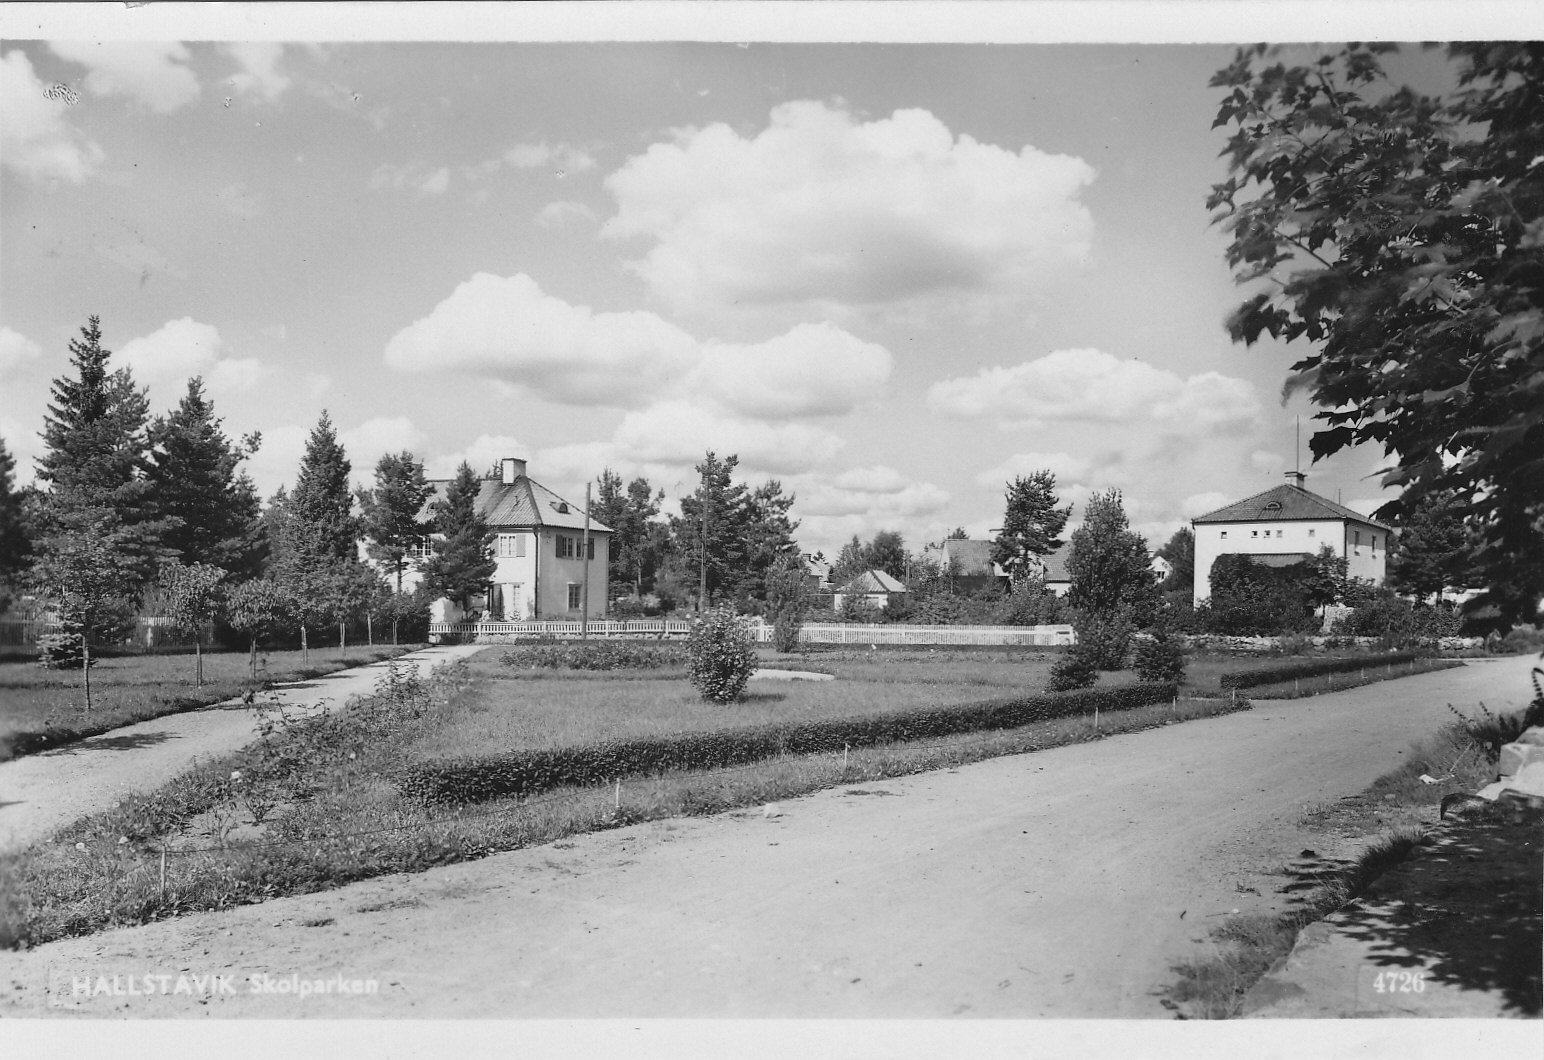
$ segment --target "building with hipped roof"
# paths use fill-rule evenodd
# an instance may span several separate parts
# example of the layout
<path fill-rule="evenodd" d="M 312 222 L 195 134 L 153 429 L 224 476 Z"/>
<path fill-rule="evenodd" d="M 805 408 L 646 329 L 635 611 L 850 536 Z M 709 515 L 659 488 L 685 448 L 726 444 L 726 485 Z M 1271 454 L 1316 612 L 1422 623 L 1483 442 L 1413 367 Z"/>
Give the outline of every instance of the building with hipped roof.
<path fill-rule="evenodd" d="M 1191 520 L 1195 537 L 1194 600 L 1198 604 L 1211 596 L 1210 575 L 1213 562 L 1223 554 L 1243 554 L 1262 565 L 1285 566 L 1312 560 L 1326 544 L 1336 555 L 1347 558 L 1347 575 L 1379 585 L 1385 580 L 1387 555 L 1394 531 L 1388 526 L 1305 489 L 1302 472 L 1286 472 L 1287 482 Z"/>
<path fill-rule="evenodd" d="M 473 597 L 469 611 L 463 614 L 454 602 L 442 598 L 432 604 L 431 617 L 433 621 L 559 619 L 602 618 L 607 610 L 609 548 L 612 529 L 590 518 L 588 551 L 584 545 L 585 513 L 583 506 L 571 503 L 527 476 L 525 459 L 503 458 L 497 476 L 481 479 L 476 507 L 494 533 L 492 548 L 497 567 L 484 592 Z M 413 589 L 422 581 L 418 565 L 430 555 L 431 543 L 427 538 L 409 555 L 413 565 L 404 577 L 404 589 Z M 430 480 L 433 490 L 423 516 L 430 517 L 435 503 L 444 498 L 450 480 Z M 588 557 L 588 601 L 584 598 Z"/>

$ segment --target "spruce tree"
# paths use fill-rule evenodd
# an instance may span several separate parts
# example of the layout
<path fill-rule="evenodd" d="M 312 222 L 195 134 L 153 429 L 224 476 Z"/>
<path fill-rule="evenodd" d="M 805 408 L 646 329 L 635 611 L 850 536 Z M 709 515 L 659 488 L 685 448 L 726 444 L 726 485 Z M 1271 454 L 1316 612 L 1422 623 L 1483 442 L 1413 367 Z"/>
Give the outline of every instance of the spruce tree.
<path fill-rule="evenodd" d="M 733 473 L 738 464 L 738 456 L 731 455 L 721 460 L 710 449 L 702 463 L 695 465 L 701 479 L 698 488 L 681 502 L 682 516 L 672 519 L 672 536 L 685 567 L 697 580 L 698 611 L 707 609 L 711 601 L 735 590 L 747 551 L 746 528 L 749 499 L 747 485 L 733 482 Z"/>
<path fill-rule="evenodd" d="M 261 436 L 251 434 L 237 446 L 226 437 L 204 392 L 201 378 L 189 379 L 185 395 L 170 414 L 155 421 L 149 429 L 152 462 L 148 475 L 154 500 L 162 514 L 180 521 L 163 536 L 163 545 L 178 552 L 181 564 L 213 564 L 242 579 L 258 574 L 266 551 L 257 492 L 250 478 L 239 469 L 242 460 L 256 450 Z"/>
<path fill-rule="evenodd" d="M 435 540 L 433 554 L 423 567 L 425 584 L 432 593 L 454 600 L 464 610 L 468 609 L 471 596 L 483 590 L 496 569 L 491 547 L 494 534 L 479 511 L 477 501 L 482 483 L 468 463 L 463 462 L 447 488 L 445 498 L 436 504 L 435 528 L 440 537 Z"/>
<path fill-rule="evenodd" d="M 432 493 L 422 466 L 410 451 L 397 454 L 385 454 L 379 459 L 375 471 L 375 489 L 360 491 L 362 530 L 368 541 L 369 554 L 384 565 L 398 593 L 402 593 L 402 578 L 407 565 L 407 553 L 430 533 L 431 521 L 421 516 L 424 505 Z"/>
<path fill-rule="evenodd" d="M 358 523 L 353 514 L 353 496 L 349 483 L 351 465 L 325 409 L 317 425 L 311 432 L 293 491 L 289 495 L 289 514 L 292 519 L 305 524 L 307 537 L 324 554 L 341 560 L 355 557 L 357 553 Z"/>
<path fill-rule="evenodd" d="M 32 548 L 28 515 L 22 492 L 16 490 L 14 476 L 15 462 L 6 445 L 4 439 L 0 436 L 0 613 L 7 607 L 20 577 L 30 564 Z"/>
<path fill-rule="evenodd" d="M 1091 651 L 1100 669 L 1122 669 L 1133 630 L 1152 619 L 1158 594 L 1145 539 L 1130 530 L 1119 490 L 1112 489 L 1091 498 L 1086 506 L 1083 526 L 1073 533 L 1067 564 L 1070 580 L 1067 602 L 1074 612 L 1074 624 L 1080 643 Z"/>
<path fill-rule="evenodd" d="M 43 434 L 46 449 L 37 461 L 37 476 L 48 494 L 40 506 L 38 549 L 45 556 L 69 536 L 94 528 L 114 543 L 107 559 L 116 569 L 109 581 L 123 588 L 126 597 L 136 601 L 166 553 L 160 539 L 173 525 L 158 517 L 148 478 L 148 400 L 126 369 L 110 371 L 111 352 L 102 346 L 99 319 L 93 315 L 69 345 L 74 375 L 54 379 Z"/>

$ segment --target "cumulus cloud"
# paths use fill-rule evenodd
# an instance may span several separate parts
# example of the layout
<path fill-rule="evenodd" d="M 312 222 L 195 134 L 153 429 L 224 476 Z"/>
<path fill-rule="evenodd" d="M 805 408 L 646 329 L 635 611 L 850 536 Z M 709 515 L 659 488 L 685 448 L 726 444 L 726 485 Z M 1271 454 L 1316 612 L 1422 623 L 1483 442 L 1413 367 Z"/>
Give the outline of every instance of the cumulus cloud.
<path fill-rule="evenodd" d="M 521 169 L 552 168 L 560 173 L 581 172 L 595 168 L 597 162 L 590 153 L 572 144 L 539 142 L 531 144 L 517 144 L 503 154 L 502 161 L 512 167 Z"/>
<path fill-rule="evenodd" d="M 1016 152 L 954 134 L 925 109 L 899 110 L 888 118 L 865 123 L 839 107 L 804 100 L 777 106 L 766 129 L 747 139 L 723 123 L 677 131 L 673 143 L 656 143 L 605 179 L 619 206 L 601 233 L 617 239 L 641 237 L 654 245 L 630 266 L 662 298 L 684 309 L 741 306 L 890 306 L 927 299 L 974 305 L 999 299 L 1018 300 L 1039 281 L 1079 264 L 1088 254 L 1093 221 L 1077 197 L 1095 173 L 1082 159 L 1044 153 L 1029 145 Z"/>
<path fill-rule="evenodd" d="M 593 222 L 596 218 L 596 213 L 588 206 L 577 201 L 559 200 L 547 204 L 535 216 L 534 223 L 543 228 L 554 229 L 565 227 L 571 224 L 585 222 Z"/>
<path fill-rule="evenodd" d="M 779 337 L 755 344 L 707 343 L 691 381 L 693 389 L 742 414 L 766 418 L 843 414 L 877 399 L 890 375 L 893 359 L 885 347 L 862 341 L 830 324 L 801 324 Z"/>
<path fill-rule="evenodd" d="M 357 487 L 374 487 L 374 468 L 382 455 L 411 451 L 420 458 L 428 436 L 406 416 L 392 417 L 374 417 L 355 427 L 338 431 L 338 438 L 351 462 L 351 482 Z"/>
<path fill-rule="evenodd" d="M 1147 423 L 1170 433 L 1197 434 L 1226 430 L 1257 421 L 1262 408 L 1250 383 L 1211 371 L 1188 377 L 1137 360 L 1124 360 L 1096 349 L 1067 349 L 1016 365 L 984 368 L 973 376 L 942 380 L 931 385 L 927 398 L 930 409 L 943 415 L 994 419 L 1003 425 L 1031 425 L 1048 421 L 1080 421 L 1090 423 Z"/>
<path fill-rule="evenodd" d="M 979 473 L 976 477 L 977 484 L 992 487 L 1002 487 L 1018 477 L 1028 477 L 1041 470 L 1049 470 L 1056 476 L 1059 486 L 1063 487 L 1086 480 L 1095 466 L 1093 460 L 1063 452 L 1046 453 L 1027 452 L 1015 454 L 996 466 Z"/>
<path fill-rule="evenodd" d="M 406 189 L 424 197 L 443 195 L 450 185 L 450 170 L 446 167 L 430 170 L 418 163 L 401 166 L 383 162 L 372 174 L 369 184 L 370 190 L 393 189 Z"/>
<path fill-rule="evenodd" d="M 426 474 L 431 478 L 448 479 L 453 477 L 462 462 L 466 462 L 480 475 L 504 457 L 529 459 L 529 449 L 527 445 L 512 436 L 483 433 L 461 451 L 432 456 L 425 461 Z"/>
<path fill-rule="evenodd" d="M 231 86 L 240 93 L 260 95 L 269 100 L 274 100 L 283 93 L 290 83 L 290 77 L 279 69 L 283 53 L 283 45 L 275 42 L 236 42 L 221 45 L 221 49 L 238 63 L 239 70 L 228 79 Z"/>
<path fill-rule="evenodd" d="M 4 378 L 41 354 L 41 348 L 36 342 L 7 326 L 0 326 L 0 378 Z"/>
<path fill-rule="evenodd" d="M 167 114 L 195 102 L 201 92 L 197 77 L 186 63 L 189 57 L 188 49 L 179 42 L 68 40 L 51 42 L 49 48 L 60 58 L 87 66 L 85 88 L 98 96 L 122 96 L 139 103 L 156 113 Z"/>
<path fill-rule="evenodd" d="M 427 315 L 392 336 L 385 349 L 385 363 L 397 371 L 456 371 L 498 380 L 524 392 L 561 403 L 635 407 L 692 368 L 697 347 L 690 335 L 648 312 L 594 312 L 546 294 L 527 276 L 500 277 L 481 272 L 461 284 Z"/>
<path fill-rule="evenodd" d="M 290 425 L 263 428 L 260 448 L 246 462 L 245 467 L 263 497 L 270 497 L 280 486 L 293 487 L 311 430 L 311 426 Z"/>
<path fill-rule="evenodd" d="M 641 461 L 683 467 L 695 465 L 709 448 L 721 454 L 737 454 L 743 467 L 773 476 L 809 470 L 830 459 L 846 442 L 829 429 L 801 423 L 768 424 L 727 415 L 695 403 L 668 400 L 626 416 L 613 435 L 613 442 Z"/>
<path fill-rule="evenodd" d="M 1249 464 L 1254 470 L 1262 472 L 1272 472 L 1285 466 L 1285 458 L 1278 453 L 1262 450 L 1257 450 L 1250 454 Z"/>
<path fill-rule="evenodd" d="M 1189 495 L 1181 502 L 1181 512 L 1189 520 L 1216 510 L 1240 498 L 1238 498 L 1216 491 L 1209 491 L 1201 493 Z"/>
<path fill-rule="evenodd" d="M 63 100 L 50 99 L 44 94 L 48 87 L 36 75 L 26 54 L 17 48 L 0 55 L 0 98 L 6 102 L 0 113 L 0 163 L 19 176 L 37 182 L 60 180 L 79 184 L 94 173 L 105 158 L 102 149 L 73 126 L 65 117 L 67 105 Z"/>
<path fill-rule="evenodd" d="M 184 317 L 169 322 L 150 335 L 133 339 L 117 350 L 115 356 L 119 365 L 130 368 L 138 381 L 150 385 L 153 391 L 163 391 L 162 398 L 179 397 L 187 380 L 194 376 L 201 376 L 211 394 L 234 393 L 249 389 L 272 372 L 257 359 L 229 357 L 229 348 L 216 327 Z"/>

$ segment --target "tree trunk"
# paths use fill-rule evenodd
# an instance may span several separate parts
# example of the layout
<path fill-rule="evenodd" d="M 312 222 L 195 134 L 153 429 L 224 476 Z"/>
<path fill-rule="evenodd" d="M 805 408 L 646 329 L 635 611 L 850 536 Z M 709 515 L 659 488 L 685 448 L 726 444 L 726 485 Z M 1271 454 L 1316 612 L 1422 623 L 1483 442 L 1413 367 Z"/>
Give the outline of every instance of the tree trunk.
<path fill-rule="evenodd" d="M 394 613 L 392 617 L 392 642 L 393 646 L 398 646 L 398 616 Z"/>
<path fill-rule="evenodd" d="M 303 659 L 302 660 L 303 666 L 308 667 L 309 663 L 308 646 L 308 642 L 306 626 L 303 621 L 300 627 Z"/>
<path fill-rule="evenodd" d="M 367 645 L 373 647 L 373 613 L 367 610 Z"/>
<path fill-rule="evenodd" d="M 83 628 L 82 635 L 83 675 L 86 704 L 86 714 L 90 714 L 92 710 L 92 698 L 90 676 L 90 669 L 91 661 L 89 651 L 89 637 Z"/>
<path fill-rule="evenodd" d="M 197 686 L 202 687 L 204 680 L 204 673 L 201 649 L 201 637 L 195 635 L 196 678 Z"/>
<path fill-rule="evenodd" d="M 252 636 L 250 643 L 250 668 L 252 680 L 257 681 L 257 636 Z"/>
<path fill-rule="evenodd" d="M 339 623 L 340 641 L 340 660 L 346 655 L 346 627 L 345 620 L 340 619 Z"/>

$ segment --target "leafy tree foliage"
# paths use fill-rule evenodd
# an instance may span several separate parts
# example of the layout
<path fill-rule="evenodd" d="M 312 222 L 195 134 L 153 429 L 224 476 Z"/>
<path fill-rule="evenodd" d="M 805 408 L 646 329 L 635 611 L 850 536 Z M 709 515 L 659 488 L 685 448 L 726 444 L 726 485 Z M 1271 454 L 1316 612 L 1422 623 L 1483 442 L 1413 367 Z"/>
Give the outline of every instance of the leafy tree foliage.
<path fill-rule="evenodd" d="M 1392 44 L 1348 44 L 1299 66 L 1272 61 L 1264 45 L 1242 50 L 1211 82 L 1225 91 L 1215 124 L 1229 127 L 1229 178 L 1215 186 L 1206 203 L 1231 239 L 1227 257 L 1240 283 L 1263 285 L 1228 320 L 1233 340 L 1253 344 L 1263 335 L 1311 343 L 1288 385 L 1308 389 L 1324 425 L 1310 440 L 1316 458 L 1362 443 L 1380 444 L 1392 460 L 1383 482 L 1404 492 L 1377 514 L 1396 523 L 1427 496 L 1444 494 L 1476 531 L 1466 557 L 1487 588 L 1475 613 L 1501 625 L 1531 618 L 1544 591 L 1544 221 L 1544 184 L 1536 170 L 1544 140 L 1544 45 L 1527 42 L 1448 44 L 1456 89 L 1434 97 L 1389 85 L 1381 65 Z"/>
<path fill-rule="evenodd" d="M 768 576 L 767 585 L 768 604 L 773 622 L 773 646 L 777 652 L 787 654 L 797 650 L 799 634 L 808 606 L 808 594 L 806 588 L 807 571 L 802 558 L 795 554 L 783 558 Z"/>
<path fill-rule="evenodd" d="M 1151 631 L 1150 636 L 1140 642 L 1136 648 L 1134 664 L 1139 680 L 1145 683 L 1178 683 L 1182 680 L 1186 666 L 1186 653 L 1166 628 L 1159 626 Z"/>
<path fill-rule="evenodd" d="M 260 642 L 279 636 L 291 621 L 293 601 L 281 585 L 271 580 L 259 579 L 238 584 L 230 589 L 224 618 L 231 628 L 248 639 L 250 647 L 250 667 L 253 680 L 257 679 L 257 649 Z"/>
<path fill-rule="evenodd" d="M 1407 507 L 1399 524 L 1399 532 L 1387 557 L 1388 578 L 1392 587 L 1421 599 L 1438 596 L 1449 587 L 1466 588 L 1471 578 L 1468 561 L 1475 547 L 1471 527 L 1463 517 L 1451 494 L 1444 492 L 1428 494 Z"/>
<path fill-rule="evenodd" d="M 1052 692 L 1068 691 L 1091 687 L 1098 681 L 1100 665 L 1098 651 L 1081 640 L 1063 650 L 1052 665 L 1046 689 Z"/>
<path fill-rule="evenodd" d="M 0 436 L 0 613 L 8 607 L 13 590 L 19 578 L 29 567 L 32 556 L 31 529 L 22 493 L 15 488 L 15 460 Z"/>
<path fill-rule="evenodd" d="M 910 576 L 913 560 L 906 551 L 904 539 L 898 531 L 881 530 L 866 544 L 856 535 L 842 547 L 831 570 L 830 580 L 833 586 L 841 586 L 871 570 L 880 570 L 903 582 Z"/>
<path fill-rule="evenodd" d="M 681 501 L 682 516 L 671 519 L 672 538 L 684 568 L 697 576 L 698 609 L 707 609 L 711 601 L 733 594 L 738 587 L 749 543 L 744 532 L 747 519 L 749 491 L 745 484 L 733 482 L 733 473 L 739 462 L 735 454 L 720 460 L 710 449 L 702 463 L 695 466 L 701 480 L 696 490 Z"/>
<path fill-rule="evenodd" d="M 1314 632 L 1323 624 L 1315 609 L 1355 596 L 1358 590 L 1346 576 L 1346 561 L 1326 545 L 1313 561 L 1278 567 L 1264 565 L 1243 554 L 1223 554 L 1214 561 L 1210 574 L 1212 594 L 1197 618 L 1204 631 L 1226 635 L 1263 636 Z"/>
<path fill-rule="evenodd" d="M 260 571 L 267 549 L 260 519 L 260 505 L 254 484 L 239 466 L 260 445 L 260 435 L 249 435 L 236 446 L 223 433 L 198 376 L 189 380 L 186 391 L 175 410 L 151 424 L 148 434 L 152 461 L 147 472 L 151 496 L 163 516 L 174 520 L 162 536 L 162 545 L 176 551 L 182 564 L 212 564 L 241 577 L 253 577 Z"/>
<path fill-rule="evenodd" d="M 205 563 L 186 564 L 174 561 L 161 568 L 160 585 L 165 595 L 167 616 L 178 630 L 192 635 L 195 643 L 196 682 L 201 686 L 204 680 L 202 652 L 203 633 L 223 611 L 222 583 L 229 573 L 223 568 Z"/>
<path fill-rule="evenodd" d="M 1194 594 L 1195 543 L 1194 532 L 1190 527 L 1181 527 L 1155 554 L 1170 564 L 1170 572 L 1160 584 L 1159 591 L 1163 593 L 1182 591 L 1187 594 Z"/>
<path fill-rule="evenodd" d="M 1015 583 L 1011 592 L 1003 601 L 1001 619 L 1002 624 L 1029 626 L 1058 624 L 1066 621 L 1068 606 L 1065 601 L 1047 588 L 1043 576 L 1037 571 L 1023 577 Z"/>
<path fill-rule="evenodd" d="M 370 556 L 383 564 L 398 594 L 402 593 L 402 578 L 407 565 L 407 553 L 429 535 L 432 522 L 420 515 L 432 491 L 421 465 L 410 451 L 382 455 L 376 465 L 374 490 L 360 490 L 361 528 L 368 541 L 367 549 Z"/>
<path fill-rule="evenodd" d="M 1149 621 L 1156 603 L 1156 587 L 1145 539 L 1130 530 L 1120 491 L 1112 489 L 1091 498 L 1086 505 L 1083 525 L 1072 534 L 1067 564 L 1070 580 L 1067 602 L 1072 611 L 1079 640 L 1095 652 L 1096 663 L 1103 669 L 1123 668 L 1132 629 Z"/>
<path fill-rule="evenodd" d="M 783 493 L 780 481 L 773 479 L 750 491 L 745 514 L 747 547 L 744 573 L 736 594 L 743 601 L 768 599 L 767 581 L 779 565 L 798 558 L 798 551 L 792 535 L 800 523 L 790 517 L 795 496 Z"/>
<path fill-rule="evenodd" d="M 1048 470 L 1039 470 L 1027 477 L 1018 476 L 1006 487 L 1004 523 L 993 543 L 992 559 L 1014 581 L 1042 568 L 1039 559 L 1055 551 L 1065 543 L 1059 536 L 1071 514 L 1071 505 L 1060 509 L 1054 474 Z"/>
<path fill-rule="evenodd" d="M 433 553 L 423 566 L 424 584 L 434 594 L 454 601 L 464 610 L 469 609 L 471 596 L 482 591 L 493 575 L 497 565 L 491 550 L 494 535 L 476 505 L 482 483 L 468 463 L 463 462 L 447 488 L 445 498 L 435 504 L 435 530 L 440 536 L 435 540 Z"/>
<path fill-rule="evenodd" d="M 751 646 L 748 622 L 731 608 L 722 607 L 710 610 L 696 619 L 687 645 L 688 663 L 688 677 L 703 699 L 722 704 L 739 699 L 756 665 L 756 656 Z"/>

